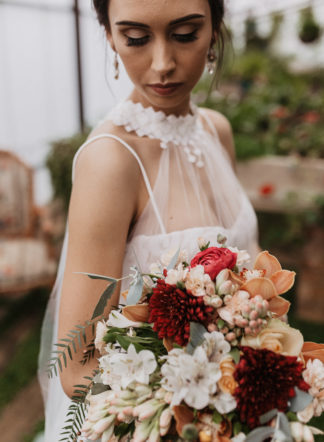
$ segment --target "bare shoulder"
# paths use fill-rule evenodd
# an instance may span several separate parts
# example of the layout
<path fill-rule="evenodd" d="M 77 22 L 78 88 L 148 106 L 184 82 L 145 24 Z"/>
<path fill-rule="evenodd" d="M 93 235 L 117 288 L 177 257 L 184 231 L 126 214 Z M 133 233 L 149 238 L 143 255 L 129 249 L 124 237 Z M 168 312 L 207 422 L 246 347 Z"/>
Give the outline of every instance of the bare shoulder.
<path fill-rule="evenodd" d="M 235 167 L 236 159 L 232 128 L 230 123 L 228 119 L 224 115 L 217 111 L 207 108 L 202 108 L 206 113 L 214 125 L 219 137 L 222 144 L 227 151 L 231 159 L 234 169 Z"/>

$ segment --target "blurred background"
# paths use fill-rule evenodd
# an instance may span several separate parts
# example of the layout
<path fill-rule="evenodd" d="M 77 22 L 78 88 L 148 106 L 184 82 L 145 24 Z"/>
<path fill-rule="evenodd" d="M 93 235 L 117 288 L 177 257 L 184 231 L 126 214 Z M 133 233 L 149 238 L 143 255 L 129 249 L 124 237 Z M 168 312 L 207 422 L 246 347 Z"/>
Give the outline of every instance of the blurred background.
<path fill-rule="evenodd" d="M 42 430 L 43 422 L 42 403 L 36 377 L 40 325 L 49 293 L 54 280 L 62 241 L 71 186 L 71 166 L 73 155 L 85 139 L 91 127 L 104 117 L 119 98 L 129 93 L 130 85 L 124 72 L 116 83 L 110 81 L 113 58 L 88 0 L 0 0 L 0 372 L 0 439 L 6 442 L 33 441 Z M 216 109 L 224 113 L 232 124 L 237 152 L 239 177 L 253 203 L 259 219 L 260 245 L 279 257 L 284 267 L 297 271 L 297 283 L 287 296 L 293 303 L 289 319 L 291 324 L 301 329 L 306 339 L 324 343 L 324 30 L 324 0 L 275 0 L 268 2 L 257 0 L 228 0 L 226 21 L 232 40 L 232 49 L 228 47 L 224 70 L 217 88 L 211 91 L 210 78 L 207 74 L 195 89 L 193 99 L 198 104 Z M 316 425 L 324 427 L 324 419 Z"/>

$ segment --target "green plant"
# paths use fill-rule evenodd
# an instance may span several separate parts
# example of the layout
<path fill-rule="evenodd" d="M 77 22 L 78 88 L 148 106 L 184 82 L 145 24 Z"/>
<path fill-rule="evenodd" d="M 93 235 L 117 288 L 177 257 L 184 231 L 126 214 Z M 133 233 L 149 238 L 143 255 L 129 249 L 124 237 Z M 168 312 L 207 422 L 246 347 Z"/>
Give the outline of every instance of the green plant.
<path fill-rule="evenodd" d="M 312 8 L 308 7 L 301 11 L 300 20 L 300 26 L 299 37 L 302 42 L 307 44 L 312 43 L 316 41 L 320 38 L 321 34 L 321 29 L 319 23 L 315 19 Z"/>
<path fill-rule="evenodd" d="M 324 158 L 324 105 L 324 78 L 322 70 L 301 74 L 294 73 L 289 70 L 288 61 L 267 53 L 253 49 L 237 57 L 234 62 L 225 68 L 223 85 L 218 92 L 208 94 L 208 82 L 205 77 L 196 89 L 196 100 L 202 105 L 219 111 L 228 117 L 232 126 L 238 159 L 242 160 L 258 156 L 271 154 L 286 155 L 293 153 L 297 155 Z"/>
<path fill-rule="evenodd" d="M 72 164 L 74 155 L 78 149 L 85 141 L 88 135 L 89 131 L 88 129 L 85 133 L 81 133 L 65 139 L 53 142 L 51 150 L 47 158 L 46 164 L 50 172 L 54 193 L 54 197 L 62 200 L 66 210 L 68 207 L 72 185 Z"/>

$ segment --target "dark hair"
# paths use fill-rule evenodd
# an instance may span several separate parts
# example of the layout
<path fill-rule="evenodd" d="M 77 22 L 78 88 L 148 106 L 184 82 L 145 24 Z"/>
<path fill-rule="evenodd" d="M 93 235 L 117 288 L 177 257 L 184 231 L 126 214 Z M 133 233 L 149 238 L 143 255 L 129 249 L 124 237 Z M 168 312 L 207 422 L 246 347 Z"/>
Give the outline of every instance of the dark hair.
<path fill-rule="evenodd" d="M 228 37 L 228 33 L 224 24 L 224 15 L 225 13 L 224 0 L 208 0 L 210 6 L 212 19 L 212 24 L 213 30 L 217 33 L 218 37 L 216 41 L 217 53 L 218 60 L 217 73 L 221 70 L 223 61 L 226 37 Z M 105 27 L 106 30 L 110 28 L 108 13 L 108 0 L 93 0 L 93 4 L 96 11 L 99 23 Z"/>

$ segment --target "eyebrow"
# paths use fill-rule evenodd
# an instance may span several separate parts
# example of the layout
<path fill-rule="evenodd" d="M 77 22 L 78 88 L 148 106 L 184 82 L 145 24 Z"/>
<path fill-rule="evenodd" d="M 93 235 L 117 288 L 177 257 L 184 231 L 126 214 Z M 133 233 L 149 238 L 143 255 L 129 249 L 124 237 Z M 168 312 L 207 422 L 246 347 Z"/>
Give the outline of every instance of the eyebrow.
<path fill-rule="evenodd" d="M 175 25 L 180 24 L 187 21 L 196 19 L 205 18 L 205 15 L 199 14 L 191 14 L 171 21 L 169 25 L 171 26 Z M 114 23 L 117 25 L 124 25 L 140 27 L 145 29 L 149 29 L 150 27 L 151 26 L 142 23 L 131 21 L 121 21 Z"/>

